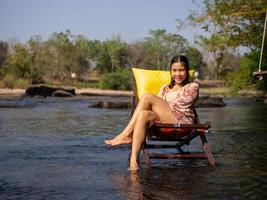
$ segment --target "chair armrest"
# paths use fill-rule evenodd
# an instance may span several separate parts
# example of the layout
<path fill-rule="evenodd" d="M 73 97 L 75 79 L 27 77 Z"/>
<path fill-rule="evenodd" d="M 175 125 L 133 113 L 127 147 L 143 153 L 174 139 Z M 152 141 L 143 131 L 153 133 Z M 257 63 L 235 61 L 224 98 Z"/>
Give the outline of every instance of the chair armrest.
<path fill-rule="evenodd" d="M 154 121 L 154 126 L 158 127 L 159 128 L 194 128 L 205 129 L 209 129 L 211 126 L 211 122 L 207 122 L 203 124 L 183 124 L 173 123 L 175 124 L 171 123 L 161 123 L 156 121 L 155 123 Z"/>

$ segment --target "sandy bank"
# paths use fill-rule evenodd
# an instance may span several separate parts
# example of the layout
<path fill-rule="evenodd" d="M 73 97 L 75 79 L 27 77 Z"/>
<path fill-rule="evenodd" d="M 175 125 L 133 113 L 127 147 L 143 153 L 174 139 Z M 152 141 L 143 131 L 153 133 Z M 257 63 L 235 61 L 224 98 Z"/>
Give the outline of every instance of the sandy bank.
<path fill-rule="evenodd" d="M 25 89 L 9 89 L 3 88 L 5 89 L 1 88 L 0 89 L 0 95 L 21 95 L 25 94 Z"/>
<path fill-rule="evenodd" d="M 134 93 L 131 91 L 111 90 L 104 90 L 92 88 L 84 88 L 80 89 L 75 89 L 76 94 L 79 95 L 88 95 L 92 96 L 95 95 L 99 96 L 101 95 L 120 96 L 130 96 Z M 25 89 L 12 89 L 0 88 L 0 95 L 5 96 L 19 96 L 25 94 Z"/>
<path fill-rule="evenodd" d="M 75 90 L 77 95 L 105 95 L 109 96 L 107 95 L 114 96 L 132 96 L 133 94 L 133 92 L 131 91 L 113 90 L 104 90 L 92 88 L 84 88 L 82 89 L 77 89 Z"/>

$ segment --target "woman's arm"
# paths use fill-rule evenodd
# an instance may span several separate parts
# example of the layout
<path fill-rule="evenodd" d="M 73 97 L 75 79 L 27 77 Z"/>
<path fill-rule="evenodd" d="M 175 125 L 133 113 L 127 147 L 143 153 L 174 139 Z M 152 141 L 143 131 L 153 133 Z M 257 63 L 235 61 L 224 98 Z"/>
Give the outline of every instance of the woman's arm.
<path fill-rule="evenodd" d="M 165 94 L 167 85 L 163 85 L 160 89 L 157 95 L 158 96 L 161 98 L 163 98 L 164 94 Z"/>
<path fill-rule="evenodd" d="M 196 83 L 191 83 L 186 86 L 186 87 L 183 94 L 177 98 L 177 101 L 175 103 L 175 108 L 180 109 L 185 109 L 190 107 L 198 100 L 199 92 L 199 85 Z"/>

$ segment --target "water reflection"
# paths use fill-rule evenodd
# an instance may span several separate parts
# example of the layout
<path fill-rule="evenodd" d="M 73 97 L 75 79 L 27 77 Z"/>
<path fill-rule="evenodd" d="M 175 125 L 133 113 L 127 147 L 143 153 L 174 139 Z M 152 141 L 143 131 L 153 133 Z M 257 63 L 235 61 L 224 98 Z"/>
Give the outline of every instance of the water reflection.
<path fill-rule="evenodd" d="M 204 194 L 203 198 L 211 197 L 213 195 L 209 195 L 209 191 L 210 187 L 205 180 L 205 177 L 212 174 L 212 170 L 211 170 L 206 167 L 202 167 L 194 168 L 183 166 L 184 167 L 176 166 L 170 167 L 166 166 L 164 167 L 155 167 L 150 170 L 141 170 L 137 172 L 130 172 L 124 176 L 119 176 L 115 174 L 112 177 L 113 181 L 121 187 L 121 195 L 127 199 L 187 199 L 196 198 Z"/>

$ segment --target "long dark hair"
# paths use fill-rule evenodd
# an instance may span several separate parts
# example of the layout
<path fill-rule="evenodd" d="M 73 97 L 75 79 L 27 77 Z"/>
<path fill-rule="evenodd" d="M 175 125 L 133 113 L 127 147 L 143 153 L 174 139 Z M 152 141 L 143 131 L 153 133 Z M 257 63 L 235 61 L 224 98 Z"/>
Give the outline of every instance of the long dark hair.
<path fill-rule="evenodd" d="M 186 78 L 182 83 L 183 86 L 187 84 L 188 82 L 189 84 L 189 63 L 187 57 L 182 55 L 177 55 L 179 56 L 174 56 L 171 60 L 169 66 L 170 73 L 171 71 L 172 64 L 177 63 L 179 63 L 185 67 L 186 71 Z M 172 77 L 171 79 L 171 83 L 170 81 L 169 88 L 171 89 L 173 88 L 175 84 L 175 81 Z"/>

